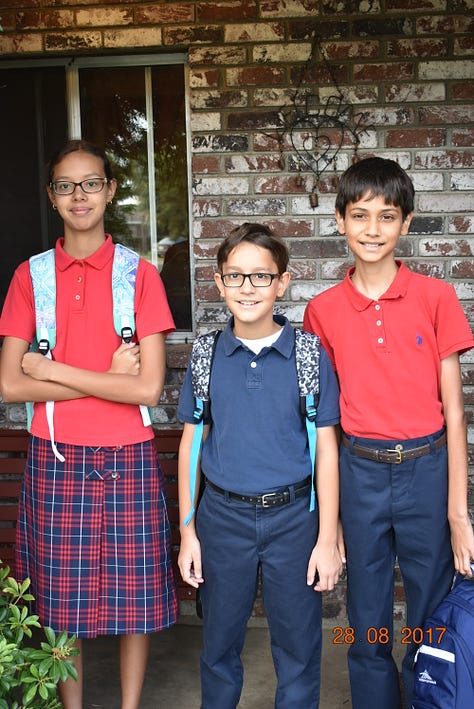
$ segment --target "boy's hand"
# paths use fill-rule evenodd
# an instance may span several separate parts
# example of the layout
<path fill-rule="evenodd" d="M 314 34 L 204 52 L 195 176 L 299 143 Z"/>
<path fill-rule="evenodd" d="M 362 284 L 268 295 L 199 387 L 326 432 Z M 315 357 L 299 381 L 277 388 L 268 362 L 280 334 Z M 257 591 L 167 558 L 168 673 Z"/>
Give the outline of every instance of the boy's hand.
<path fill-rule="evenodd" d="M 111 364 L 108 373 L 121 374 L 138 375 L 140 370 L 140 348 L 138 344 L 134 343 L 122 343 L 113 354 Z"/>
<path fill-rule="evenodd" d="M 197 588 L 204 580 L 202 576 L 201 555 L 201 549 L 199 541 L 195 534 L 182 535 L 180 550 L 178 557 L 178 564 L 183 581 L 195 588 Z"/>
<path fill-rule="evenodd" d="M 27 352 L 22 359 L 22 369 L 24 373 L 39 381 L 48 381 L 50 369 L 53 365 L 53 361 L 39 353 Z"/>
<path fill-rule="evenodd" d="M 464 518 L 454 521 L 450 519 L 451 542 L 454 556 L 454 563 L 456 572 L 466 576 L 472 577 L 471 561 L 474 559 L 474 533 L 468 514 Z"/>
<path fill-rule="evenodd" d="M 338 548 L 337 544 L 329 545 L 318 542 L 313 550 L 308 564 L 307 579 L 307 585 L 313 586 L 314 590 L 320 592 L 333 590 L 338 580 L 343 568 L 341 557 Z"/>
<path fill-rule="evenodd" d="M 347 560 L 346 558 L 346 554 L 344 538 L 343 529 L 342 524 L 340 519 L 338 522 L 338 537 L 337 544 L 339 553 L 343 564 L 345 564 Z"/>

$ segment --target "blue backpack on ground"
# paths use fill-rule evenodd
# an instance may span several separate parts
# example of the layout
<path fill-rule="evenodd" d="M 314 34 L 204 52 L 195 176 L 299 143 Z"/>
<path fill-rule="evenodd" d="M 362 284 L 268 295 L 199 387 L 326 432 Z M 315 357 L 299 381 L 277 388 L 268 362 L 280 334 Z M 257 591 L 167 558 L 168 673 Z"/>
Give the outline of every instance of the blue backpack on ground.
<path fill-rule="evenodd" d="M 414 698 L 411 709 L 474 709 L 474 579 L 458 575 L 450 592 L 434 612 L 425 622 L 423 628 L 423 644 L 419 647 L 415 660 L 415 687 Z M 471 567 L 474 573 L 474 563 Z"/>
<path fill-rule="evenodd" d="M 310 510 L 315 509 L 314 471 L 315 467 L 317 434 L 316 423 L 317 410 L 319 402 L 319 374 L 320 338 L 296 327 L 295 332 L 295 359 L 300 401 L 300 411 L 305 421 L 311 462 L 311 475 L 312 481 L 310 503 Z M 217 330 L 200 336 L 194 341 L 190 360 L 195 408 L 194 412 L 195 426 L 191 447 L 190 460 L 190 499 L 194 502 L 199 466 L 199 460 L 202 444 L 204 422 L 211 418 L 210 384 L 212 364 L 216 346 L 221 331 Z M 195 511 L 194 505 L 184 520 L 185 527 L 190 523 Z"/>

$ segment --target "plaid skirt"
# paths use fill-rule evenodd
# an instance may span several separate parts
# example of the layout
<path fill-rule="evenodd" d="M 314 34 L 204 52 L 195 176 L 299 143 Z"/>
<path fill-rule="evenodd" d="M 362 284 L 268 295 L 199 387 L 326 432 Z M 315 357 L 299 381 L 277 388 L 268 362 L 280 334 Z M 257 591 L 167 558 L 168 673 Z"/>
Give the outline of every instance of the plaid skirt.
<path fill-rule="evenodd" d="M 16 574 L 19 579 L 30 578 L 37 612 L 43 625 L 50 626 L 57 632 L 64 630 L 83 638 L 101 635 L 139 634 L 155 632 L 173 625 L 177 616 L 177 596 L 172 567 L 170 528 L 167 512 L 163 478 L 153 441 L 124 446 L 92 448 L 66 444 L 57 444 L 66 461 L 62 464 L 53 456 L 50 441 L 31 437 L 20 501 L 17 533 Z"/>

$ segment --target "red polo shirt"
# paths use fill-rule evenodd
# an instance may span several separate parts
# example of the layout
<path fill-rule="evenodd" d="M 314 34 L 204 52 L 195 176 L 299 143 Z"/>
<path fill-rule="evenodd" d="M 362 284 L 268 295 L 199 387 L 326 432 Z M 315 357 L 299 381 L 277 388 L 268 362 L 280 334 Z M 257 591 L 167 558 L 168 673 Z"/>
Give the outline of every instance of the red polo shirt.
<path fill-rule="evenodd" d="M 56 268 L 57 296 L 56 319 L 57 339 L 52 358 L 70 365 L 94 371 L 104 372 L 109 369 L 112 355 L 121 342 L 113 327 L 112 272 L 114 245 L 109 235 L 103 245 L 88 258 L 78 260 L 69 256 L 63 249 L 63 239 L 58 240 L 56 247 Z M 55 441 L 80 445 L 99 445 L 106 446 L 130 444 L 154 438 L 151 427 L 144 428 L 138 406 L 111 402 L 93 397 L 54 403 Z M 141 258 L 137 272 L 135 295 L 136 335 L 138 340 L 148 335 L 162 332 L 166 334 L 175 329 L 162 282 L 156 268 Z M 23 262 L 15 272 L 6 298 L 0 322 L 0 335 L 17 337 L 31 343 L 35 333 L 34 299 L 28 262 Z M 44 404 L 38 402 L 35 406 L 31 432 L 35 435 L 49 440 Z"/>
<path fill-rule="evenodd" d="M 455 352 L 461 353 L 473 347 L 474 341 L 471 330 L 453 287 L 441 280 L 412 273 L 401 263 L 390 289 L 376 301 L 366 297 L 353 286 L 351 279 L 354 268 L 350 269 L 344 281 L 315 297 L 307 306 L 304 318 L 304 328 L 319 335 L 338 375 L 340 384 L 341 425 L 346 433 L 359 437 L 386 439 L 406 439 L 428 435 L 440 429 L 444 423 L 440 393 L 440 361 Z"/>

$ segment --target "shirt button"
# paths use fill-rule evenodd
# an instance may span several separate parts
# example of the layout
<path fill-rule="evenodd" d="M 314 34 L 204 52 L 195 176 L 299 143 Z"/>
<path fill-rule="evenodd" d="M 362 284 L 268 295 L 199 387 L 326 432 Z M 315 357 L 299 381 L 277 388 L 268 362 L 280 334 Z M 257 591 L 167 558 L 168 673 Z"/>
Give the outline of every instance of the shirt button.
<path fill-rule="evenodd" d="M 81 297 L 78 293 L 75 297 L 76 301 L 79 301 Z"/>
<path fill-rule="evenodd" d="M 119 473 L 115 472 L 112 472 L 111 477 L 114 481 L 115 480 L 119 479 Z"/>
<path fill-rule="evenodd" d="M 375 310 L 378 310 L 376 311 L 380 310 L 381 306 L 378 304 L 375 305 Z"/>
<path fill-rule="evenodd" d="M 384 341 L 383 338 L 378 338 L 378 340 L 377 340 L 379 344 L 383 344 Z"/>
<path fill-rule="evenodd" d="M 82 281 L 82 276 L 78 276 L 77 281 L 79 283 L 83 282 Z"/>
<path fill-rule="evenodd" d="M 257 363 L 253 361 L 252 361 L 250 365 L 251 368 L 255 368 L 257 367 Z"/>
<path fill-rule="evenodd" d="M 377 320 L 376 323 L 377 326 L 381 326 L 382 325 L 382 321 L 381 320 Z"/>

